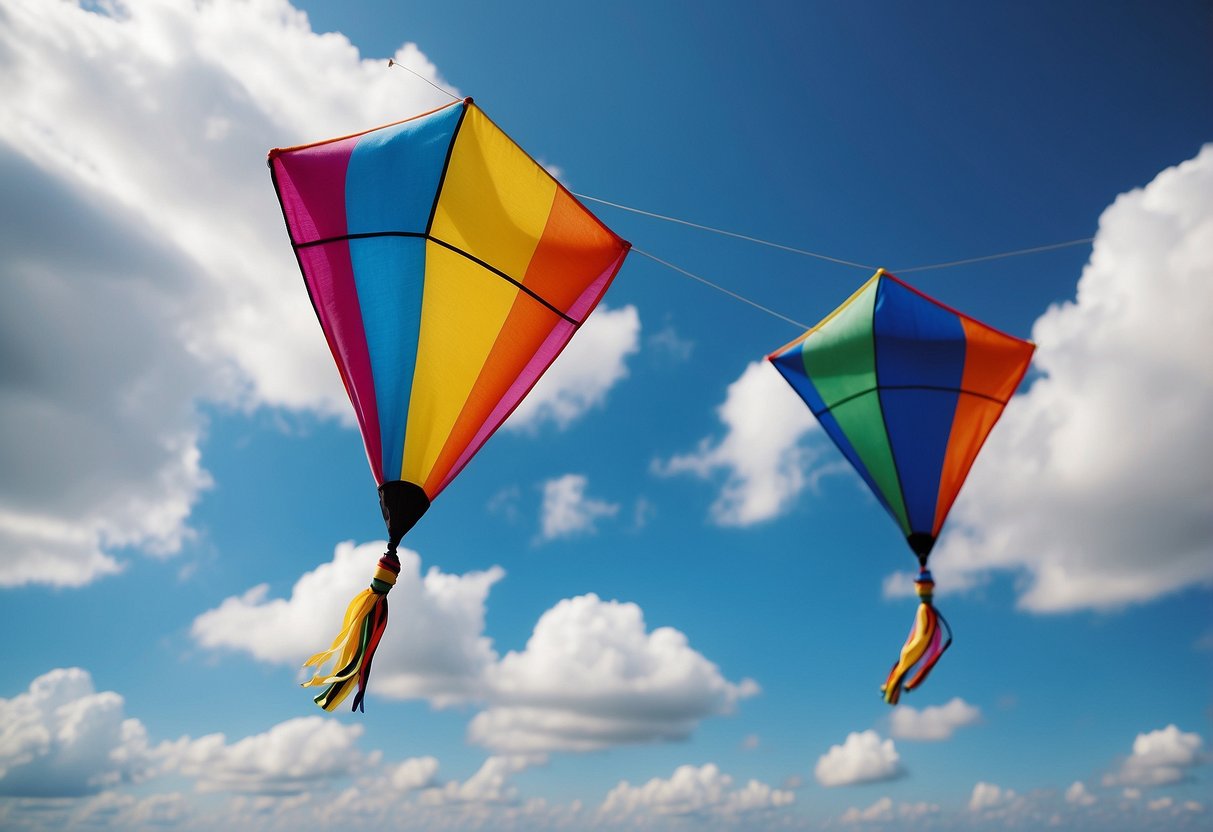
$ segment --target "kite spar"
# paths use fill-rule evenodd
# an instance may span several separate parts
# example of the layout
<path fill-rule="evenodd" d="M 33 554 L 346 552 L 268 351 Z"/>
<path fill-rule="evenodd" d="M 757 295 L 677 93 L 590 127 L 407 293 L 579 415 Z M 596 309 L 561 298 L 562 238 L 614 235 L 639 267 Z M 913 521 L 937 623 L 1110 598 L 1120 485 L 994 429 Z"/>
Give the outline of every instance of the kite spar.
<path fill-rule="evenodd" d="M 823 321 L 767 357 L 814 413 L 823 428 L 903 532 L 921 567 L 915 585 L 921 602 L 909 636 L 882 689 L 886 701 L 896 705 L 902 692 L 919 687 L 951 643 L 951 629 L 933 605 L 934 582 L 926 563 L 950 509 L 980 449 L 1027 370 L 1035 345 L 1000 332 L 935 300 L 881 269 Z"/>
<path fill-rule="evenodd" d="M 314 701 L 332 711 L 357 687 L 353 707 L 361 710 L 374 654 L 387 624 L 387 596 L 401 568 L 396 550 L 402 538 L 532 388 L 598 303 L 621 266 L 630 248 L 508 137 L 468 98 L 401 122 L 338 139 L 270 151 L 269 162 L 286 225 L 311 300 L 355 413 L 377 488 L 389 539 L 370 586 L 352 601 L 333 646 L 304 663 L 317 671 L 305 685 L 325 687 Z"/>

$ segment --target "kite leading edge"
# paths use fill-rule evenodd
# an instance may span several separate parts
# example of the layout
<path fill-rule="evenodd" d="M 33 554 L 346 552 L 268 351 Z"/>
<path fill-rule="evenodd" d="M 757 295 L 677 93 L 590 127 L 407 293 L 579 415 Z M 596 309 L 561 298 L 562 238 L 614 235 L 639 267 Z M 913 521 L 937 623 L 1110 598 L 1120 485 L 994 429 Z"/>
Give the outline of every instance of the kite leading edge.
<path fill-rule="evenodd" d="M 468 98 L 397 123 L 347 137 L 269 152 L 269 163 L 290 238 L 313 306 L 355 412 L 390 538 L 370 586 L 352 601 L 333 646 L 304 663 L 317 671 L 304 686 L 325 686 L 314 701 L 332 711 L 357 687 L 353 707 L 361 710 L 374 654 L 387 624 L 387 596 L 401 570 L 397 550 L 400 540 L 527 394 L 599 302 L 621 266 L 630 248 L 506 135 Z"/>
<path fill-rule="evenodd" d="M 937 301 L 880 269 L 837 309 L 798 338 L 768 356 L 901 529 L 921 568 L 914 584 L 921 603 L 909 635 L 882 689 L 886 702 L 896 705 L 902 693 L 920 686 L 952 641 L 951 629 L 933 605 L 934 581 L 926 563 L 953 503 L 982 445 L 1024 376 L 1035 348 L 1032 343 L 1007 335 Z"/>

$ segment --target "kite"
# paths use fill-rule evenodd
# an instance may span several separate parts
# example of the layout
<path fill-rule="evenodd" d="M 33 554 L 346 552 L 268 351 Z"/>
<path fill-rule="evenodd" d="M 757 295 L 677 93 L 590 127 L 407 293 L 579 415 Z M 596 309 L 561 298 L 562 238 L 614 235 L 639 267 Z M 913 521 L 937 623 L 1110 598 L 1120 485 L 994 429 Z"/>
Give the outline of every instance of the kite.
<path fill-rule="evenodd" d="M 369 588 L 352 600 L 333 646 L 304 663 L 317 669 L 305 686 L 324 686 L 315 703 L 333 711 L 358 686 L 352 708 L 361 710 L 375 651 L 387 625 L 387 596 L 399 573 L 398 543 L 527 394 L 599 302 L 624 261 L 631 245 L 612 232 L 500 129 L 468 98 L 400 122 L 346 137 L 270 151 L 268 160 L 290 239 L 314 309 L 352 405 L 375 479 L 389 540 Z"/>
<path fill-rule="evenodd" d="M 932 604 L 934 583 L 926 563 L 948 513 L 982 445 L 1023 378 L 1035 348 L 1033 344 L 998 331 L 931 298 L 881 269 L 830 315 L 768 358 L 813 412 L 823 428 L 899 526 L 920 565 L 915 591 L 922 600 L 910 633 L 882 689 L 886 702 L 896 705 L 902 693 L 920 686 L 952 641 L 951 629 Z"/>

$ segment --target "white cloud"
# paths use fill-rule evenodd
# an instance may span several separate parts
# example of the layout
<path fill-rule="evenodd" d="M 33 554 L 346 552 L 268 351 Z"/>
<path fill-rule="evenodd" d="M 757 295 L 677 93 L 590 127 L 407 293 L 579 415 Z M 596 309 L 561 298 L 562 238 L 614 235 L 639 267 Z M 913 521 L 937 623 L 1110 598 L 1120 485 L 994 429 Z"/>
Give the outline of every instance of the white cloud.
<path fill-rule="evenodd" d="M 196 267 L 151 235 L 132 211 L 84 197 L 61 180 L 32 164 L 7 145 L 0 125 L 0 211 L 0 278 L 7 290 L 0 314 L 0 465 L 7 473 L 0 485 L 0 587 L 36 583 L 77 587 L 121 568 L 109 550 L 134 545 L 161 556 L 177 551 L 187 533 L 184 521 L 209 478 L 201 468 L 197 444 L 200 432 L 192 413 L 192 398 L 206 390 L 202 365 L 179 340 L 194 293 L 187 285 Z M 0 51 L 11 29 L 7 24 L 0 33 Z"/>
<path fill-rule="evenodd" d="M 388 774 L 388 780 L 394 793 L 405 793 L 423 788 L 432 784 L 438 768 L 438 760 L 431 756 L 418 758 L 411 758 L 391 768 Z"/>
<path fill-rule="evenodd" d="M 165 828 L 176 826 L 186 818 L 190 810 L 186 797 L 176 792 L 153 794 L 139 800 L 131 795 L 109 791 L 77 801 L 66 818 L 66 828 L 135 829 L 152 827 Z M 49 824 L 39 828 L 52 828 Z"/>
<path fill-rule="evenodd" d="M 70 828 L 78 828 L 90 826 L 97 828 L 120 828 L 132 812 L 137 801 L 133 796 L 115 791 L 105 791 L 94 795 L 76 800 L 70 815 Z"/>
<path fill-rule="evenodd" d="M 477 697 L 482 676 L 497 657 L 484 633 L 485 601 L 492 586 L 505 575 L 500 567 L 458 575 L 444 573 L 432 566 L 422 579 L 420 557 L 414 552 L 403 548 L 398 551 L 402 570 L 389 597 L 390 627 L 376 654 L 372 692 L 394 698 L 429 698 L 438 705 Z M 304 574 L 294 585 L 289 599 L 267 597 L 268 587 L 262 584 L 195 618 L 191 631 L 196 642 L 205 647 L 243 650 L 262 661 L 297 665 L 308 656 L 327 647 L 335 635 L 350 599 L 368 585 L 384 543 L 356 545 L 347 542 L 337 545 L 332 561 Z"/>
<path fill-rule="evenodd" d="M 520 488 L 516 485 L 511 485 L 503 488 L 491 497 L 486 505 L 486 510 L 490 513 L 502 517 L 510 524 L 518 522 L 521 516 L 519 505 L 522 496 Z"/>
<path fill-rule="evenodd" d="M 296 794 L 358 771 L 368 760 L 354 745 L 364 729 L 359 725 L 345 725 L 321 716 L 311 716 L 283 721 L 265 732 L 228 744 L 223 734 L 213 734 L 194 739 L 186 738 L 158 747 L 157 754 L 163 761 L 164 768 L 194 779 L 199 792 L 237 792 L 263 794 Z"/>
<path fill-rule="evenodd" d="M 892 799 L 885 796 L 869 806 L 862 809 L 855 807 L 848 808 L 839 819 L 842 824 L 887 823 L 896 819 L 915 824 L 930 816 L 940 813 L 940 805 L 922 801 L 915 803 L 903 803 L 898 805 L 895 811 Z"/>
<path fill-rule="evenodd" d="M 222 734 L 183 738 L 149 747 L 142 722 L 122 716 L 122 697 L 113 692 L 96 693 L 88 672 L 74 668 L 55 670 L 34 680 L 26 693 L 0 703 L 0 827 L 17 829 L 82 828 L 136 829 L 169 827 L 255 829 L 327 828 L 356 818 L 376 828 L 431 830 L 479 827 L 491 819 L 523 818 L 518 828 L 558 828 L 554 820 L 574 816 L 579 807 L 547 807 L 545 801 L 520 802 L 511 778 L 528 767 L 546 762 L 542 755 L 491 756 L 467 780 L 437 783 L 438 760 L 422 756 L 385 764 L 379 751 L 364 753 L 356 747 L 365 728 L 318 715 L 288 720 L 256 734 L 231 742 Z M 194 785 L 187 795 L 171 789 L 183 780 Z M 118 789 L 139 782 L 137 795 Z M 333 789 L 344 780 L 350 784 L 338 793 Z M 230 795 L 224 803 L 214 794 Z"/>
<path fill-rule="evenodd" d="M 938 574 L 971 583 L 993 568 L 1023 571 L 1027 576 L 1019 602 L 1025 609 L 1042 612 L 1121 606 L 1213 581 L 1213 527 L 1207 498 L 1213 493 L 1213 469 L 1196 451 L 1213 445 L 1213 284 L 1208 278 L 1208 260 L 1213 248 L 1213 145 L 1208 145 L 1192 160 L 1162 172 L 1145 188 L 1121 195 L 1101 216 L 1090 260 L 1078 285 L 1076 300 L 1052 307 L 1034 325 L 1035 366 L 1043 373 L 1027 393 L 1013 400 L 978 460 L 952 514 L 952 528 L 933 557 Z"/>
<path fill-rule="evenodd" d="M 619 744 L 685 738 L 703 718 L 730 712 L 739 700 L 755 694 L 759 687 L 750 679 L 736 684 L 725 679 L 717 667 L 689 645 L 685 634 L 665 626 L 648 633 L 640 608 L 634 604 L 602 600 L 591 594 L 561 601 L 540 618 L 523 652 L 510 652 L 491 668 L 486 683 L 492 706 L 472 719 L 468 732 L 473 741 L 504 752 L 539 752 L 556 750 L 587 751 Z"/>
<path fill-rule="evenodd" d="M 840 821 L 845 824 L 892 821 L 893 817 L 893 801 L 887 796 L 881 798 L 871 805 L 863 809 L 851 807 L 841 816 Z"/>
<path fill-rule="evenodd" d="M 127 546 L 160 556 L 175 554 L 189 537 L 188 517 L 210 480 L 198 450 L 204 426 L 196 409 L 202 402 L 314 410 L 350 421 L 350 408 L 297 272 L 264 162 L 267 149 L 338 135 L 421 112 L 447 100 L 428 85 L 388 70 L 382 59 L 365 60 L 343 34 L 313 34 L 306 15 L 283 0 L 131 0 L 108 3 L 0 0 L 0 86 L 8 92 L 0 99 L 0 278 L 7 291 L 0 315 L 0 468 L 7 472 L 0 487 L 0 587 L 36 583 L 75 587 L 122 569 L 115 552 Z M 603 400 L 609 388 L 627 374 L 623 359 L 637 349 L 640 317 L 631 307 L 594 314 L 513 426 L 551 419 L 563 426 Z M 424 77 L 450 88 L 416 46 L 406 43 L 392 57 Z"/>
<path fill-rule="evenodd" d="M 152 762 L 148 749 L 146 731 L 141 721 L 125 718 L 123 697 L 112 691 L 96 693 L 90 674 L 79 668 L 55 669 L 33 680 L 28 691 L 8 700 L 0 699 L 0 795 L 31 797 L 72 797 L 94 793 L 109 787 L 138 780 L 150 770 Z"/>
<path fill-rule="evenodd" d="M 1204 762 L 1202 752 L 1204 741 L 1198 734 L 1181 732 L 1173 723 L 1167 727 L 1138 735 L 1133 744 L 1132 752 L 1122 763 L 1118 770 L 1104 777 L 1104 785 L 1109 786 L 1121 785 L 1129 787 L 1151 787 L 1176 783 L 1188 778 L 1190 769 Z"/>
<path fill-rule="evenodd" d="M 600 818 L 619 819 L 646 815 L 667 816 L 701 816 L 734 817 L 791 805 L 796 798 L 792 792 L 773 788 L 753 779 L 740 789 L 732 789 L 734 779 L 713 764 L 709 763 L 699 767 L 688 765 L 680 766 L 669 779 L 654 778 L 640 786 L 633 786 L 624 780 L 609 792 L 599 810 Z"/>
<path fill-rule="evenodd" d="M 1147 802 L 1146 807 L 1148 811 L 1165 812 L 1173 816 L 1177 816 L 1187 813 L 1202 814 L 1205 808 L 1199 801 L 1187 800 L 1179 804 L 1172 796 L 1164 796 Z"/>
<path fill-rule="evenodd" d="M 1065 792 L 1065 801 L 1070 804 L 1083 807 L 1093 805 L 1097 800 L 1096 796 L 1089 792 L 1081 781 L 1076 781 L 1069 786 Z"/>
<path fill-rule="evenodd" d="M 892 736 L 901 739 L 928 741 L 940 741 L 950 739 L 957 729 L 978 723 L 981 719 L 981 710 L 959 698 L 954 698 L 943 706 L 929 706 L 920 711 L 910 706 L 901 705 L 894 710 L 890 718 L 890 732 Z"/>
<path fill-rule="evenodd" d="M 717 410 L 726 431 L 724 438 L 714 443 L 710 437 L 701 440 L 696 451 L 653 463 L 654 471 L 665 476 L 686 473 L 708 480 L 723 470 L 726 482 L 711 509 L 713 521 L 726 526 L 746 526 L 774 517 L 788 508 L 811 480 L 806 473 L 812 454 L 800 441 L 817 425 L 811 413 L 767 361 L 750 363 L 741 376 L 728 387 L 725 402 Z"/>
<path fill-rule="evenodd" d="M 541 513 L 541 536 L 544 541 L 595 533 L 598 519 L 617 516 L 620 508 L 618 504 L 587 496 L 585 492 L 588 485 L 587 476 L 570 473 L 544 483 Z"/>
<path fill-rule="evenodd" d="M 6 295 L 0 316 L 0 466 L 7 473 L 0 488 L 0 587 L 32 583 L 78 586 L 121 569 L 113 552 L 131 546 L 160 556 L 175 553 L 189 533 L 186 519 L 209 480 L 199 457 L 198 400 L 263 403 L 345 414 L 348 406 L 299 280 L 263 160 L 269 148 L 346 132 L 422 110 L 436 101 L 429 86 L 403 84 L 378 61 L 364 61 L 342 35 L 317 35 L 287 0 L 219 0 L 203 4 L 173 0 L 132 0 L 111 4 L 0 0 L 0 55 L 0 264 Z M 395 57 L 431 79 L 437 72 L 414 47 L 406 44 Z"/>
<path fill-rule="evenodd" d="M 904 820 L 911 821 L 918 821 L 927 816 L 936 814 L 940 812 L 940 805 L 921 801 L 913 804 L 903 803 L 898 806 L 898 817 Z"/>
<path fill-rule="evenodd" d="M 328 828 L 336 820 L 355 816 L 378 819 L 377 829 L 403 806 L 440 809 L 451 805 L 481 807 L 515 802 L 517 791 L 509 780 L 522 769 L 545 762 L 542 755 L 491 756 L 468 780 L 437 784 L 438 761 L 432 757 L 418 757 L 385 764 L 379 751 L 364 753 L 357 747 L 365 727 L 319 715 L 290 719 L 235 742 L 218 733 L 149 745 L 142 722 L 122 715 L 123 698 L 115 692 L 97 693 L 86 670 L 57 669 L 32 681 L 27 692 L 0 702 L 0 826 L 7 828 L 101 828 L 130 829 L 205 821 L 206 828 Z M 442 815 L 429 815 L 395 828 L 445 829 Z M 183 780 L 193 784 L 192 795 L 165 789 Z M 523 814 L 540 816 L 560 814 L 529 805 Z M 141 793 L 134 795 L 116 789 L 139 782 Z M 218 793 L 232 796 L 225 806 L 209 796 Z M 332 788 L 345 779 L 351 784 L 336 795 Z"/>
<path fill-rule="evenodd" d="M 657 516 L 658 512 L 657 507 L 645 497 L 641 496 L 636 499 L 633 506 L 632 515 L 632 531 L 638 531 L 645 528 L 652 519 Z"/>
<path fill-rule="evenodd" d="M 667 323 L 663 328 L 647 338 L 648 346 L 674 363 L 684 363 L 690 360 L 694 351 L 695 341 L 680 336 L 674 327 Z"/>
<path fill-rule="evenodd" d="M 305 791 L 285 799 L 297 801 L 295 805 L 284 804 L 281 795 L 263 794 L 251 799 L 257 802 L 252 808 L 265 812 L 282 815 L 302 806 L 302 814 L 295 816 L 293 823 L 326 828 L 353 822 L 376 828 L 393 828 L 388 820 L 407 804 L 411 815 L 420 807 L 422 795 L 427 792 L 441 791 L 441 784 L 437 777 L 440 762 L 432 756 L 410 758 L 398 763 L 375 764 L 375 758 L 369 758 L 366 765 L 361 765 L 358 775 L 336 796 L 326 795 L 319 805 L 303 806 L 310 796 L 319 792 Z M 247 812 L 246 804 L 240 804 L 240 808 L 232 807 L 235 812 Z M 432 806 L 442 802 L 431 797 Z"/>
<path fill-rule="evenodd" d="M 686 738 L 704 718 L 731 712 L 737 702 L 758 692 L 754 681 L 728 682 L 713 663 L 689 646 L 685 634 L 665 626 L 648 633 L 641 610 L 634 604 L 601 600 L 592 594 L 564 600 L 541 615 L 524 650 L 499 658 L 484 631 L 487 594 L 504 573 L 499 567 L 457 576 L 431 568 L 422 580 L 418 554 L 401 548 L 401 573 L 389 599 L 392 609 L 389 630 L 376 654 L 372 693 L 391 698 L 425 698 L 438 707 L 469 702 L 488 706 L 469 725 L 469 738 L 498 752 L 530 754 L 557 750 L 586 751 L 620 744 Z M 241 650 L 264 662 L 294 664 L 330 643 L 348 600 L 366 585 L 383 544 L 342 544 L 337 547 L 332 561 L 300 577 L 288 598 L 268 599 L 268 588 L 262 584 L 197 617 L 190 633 L 202 647 Z"/>
<path fill-rule="evenodd" d="M 815 777 L 822 786 L 831 787 L 889 780 L 905 775 L 892 739 L 882 740 L 874 730 L 863 731 L 850 733 L 842 745 L 835 745 L 819 758 L 814 771 Z"/>
<path fill-rule="evenodd" d="M 509 782 L 512 776 L 532 766 L 547 761 L 542 755 L 507 755 L 488 757 L 479 769 L 464 782 L 450 781 L 441 786 L 427 789 L 420 794 L 421 805 L 432 806 L 463 803 L 493 803 L 512 802 L 517 799 L 517 789 Z"/>
<path fill-rule="evenodd" d="M 563 429 L 589 410 L 603 404 L 610 389 L 629 375 L 625 359 L 638 351 L 641 326 L 637 309 L 630 305 L 612 310 L 602 303 L 591 315 L 549 369 L 502 426 L 514 430 L 534 430 L 549 420 Z"/>
<path fill-rule="evenodd" d="M 976 784 L 971 794 L 968 806 L 970 811 L 978 813 L 1005 808 L 1015 800 L 1016 794 L 1013 790 L 1003 789 L 997 785 L 981 781 Z"/>

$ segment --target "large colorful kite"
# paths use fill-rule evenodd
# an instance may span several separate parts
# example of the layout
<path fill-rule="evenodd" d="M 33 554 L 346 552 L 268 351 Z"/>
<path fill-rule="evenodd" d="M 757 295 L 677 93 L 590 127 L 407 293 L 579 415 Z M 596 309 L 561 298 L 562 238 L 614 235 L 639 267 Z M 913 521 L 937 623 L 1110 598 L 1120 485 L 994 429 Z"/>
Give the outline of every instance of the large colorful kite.
<path fill-rule="evenodd" d="M 332 711 L 358 685 L 353 707 L 361 708 L 374 653 L 387 623 L 386 597 L 399 571 L 398 542 L 522 400 L 598 303 L 624 261 L 630 245 L 613 233 L 491 121 L 469 98 L 404 121 L 351 136 L 269 152 L 269 161 L 286 224 L 312 303 L 352 403 L 378 489 L 390 541 L 370 587 L 353 600 L 333 646 L 305 663 L 318 669 L 306 686 L 326 686 L 315 702 Z"/>
<path fill-rule="evenodd" d="M 934 583 L 926 563 L 950 509 L 982 445 L 1026 373 L 1035 345 L 998 331 L 931 298 L 881 269 L 822 322 L 767 357 L 813 411 L 828 435 L 900 527 L 921 565 L 916 587 L 922 601 L 910 634 L 882 689 L 887 702 L 896 705 L 902 693 L 921 685 L 951 641 L 951 631 L 932 603 Z"/>

